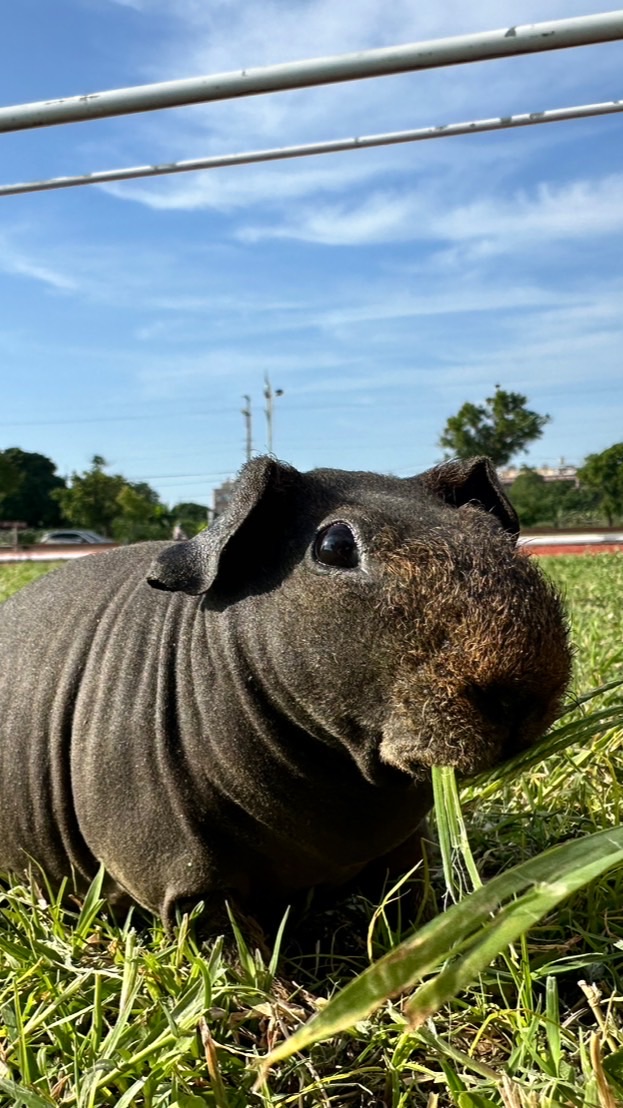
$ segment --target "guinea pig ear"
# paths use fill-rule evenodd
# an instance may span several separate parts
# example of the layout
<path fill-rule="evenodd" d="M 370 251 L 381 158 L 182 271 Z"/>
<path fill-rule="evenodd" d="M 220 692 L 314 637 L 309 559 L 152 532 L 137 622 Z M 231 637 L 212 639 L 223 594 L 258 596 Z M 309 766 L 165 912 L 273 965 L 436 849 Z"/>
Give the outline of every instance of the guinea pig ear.
<path fill-rule="evenodd" d="M 192 595 L 206 593 L 215 582 L 223 561 L 227 546 L 253 514 L 259 509 L 271 490 L 278 491 L 279 487 L 289 483 L 296 470 L 268 456 L 260 456 L 249 461 L 243 468 L 238 478 L 230 504 L 213 525 L 190 540 L 177 542 L 168 547 L 151 562 L 146 581 L 154 588 L 167 591 L 180 591 Z"/>
<path fill-rule="evenodd" d="M 506 531 L 515 537 L 519 532 L 519 521 L 517 515 L 500 482 L 495 469 L 490 459 L 486 457 L 476 457 L 468 460 L 454 460 L 443 463 L 423 473 L 416 478 L 419 484 L 423 484 L 435 495 L 447 503 L 457 508 L 470 503 L 481 506 L 485 511 L 494 515 Z"/>

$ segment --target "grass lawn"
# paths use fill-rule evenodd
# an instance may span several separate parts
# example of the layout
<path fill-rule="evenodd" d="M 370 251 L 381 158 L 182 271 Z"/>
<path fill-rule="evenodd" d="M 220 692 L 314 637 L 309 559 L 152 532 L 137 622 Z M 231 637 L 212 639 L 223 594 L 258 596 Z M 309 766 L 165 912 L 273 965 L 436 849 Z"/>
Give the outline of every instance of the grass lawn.
<path fill-rule="evenodd" d="M 312 957 L 279 963 L 239 939 L 238 958 L 225 957 L 219 940 L 199 949 L 187 925 L 171 941 L 157 924 L 136 931 L 131 920 L 122 928 L 110 923 L 94 889 L 74 910 L 62 907 L 41 881 L 32 887 L 16 882 L 0 899 L 0 1105 L 165 1108 L 273 1106 L 355 1108 L 542 1108 L 615 1108 L 623 1103 L 623 869 L 616 869 L 567 899 L 414 1033 L 406 1024 L 403 1002 L 395 999 L 348 1031 L 276 1066 L 256 1091 L 254 1063 L 367 964 L 363 943 L 347 961 L 330 961 L 331 934 Z M 588 747 L 569 747 L 506 783 L 464 789 L 462 800 L 471 851 L 485 881 L 557 843 L 621 824 L 623 711 L 617 727 L 602 730 Z M 575 696 L 623 675 L 623 554 L 564 557 L 540 561 L 566 594 L 576 647 Z M 0 566 L 0 599 L 46 570 L 42 565 Z M 425 910 L 428 916 L 448 906 L 443 874 L 435 863 Z M 622 701 L 616 689 L 580 711 L 591 711 Z M 390 939 L 381 921 L 375 932 L 375 954 L 386 951 Z M 364 938 L 370 913 L 359 903 Z"/>
<path fill-rule="evenodd" d="M 0 564 L 0 601 L 7 599 L 11 594 L 31 581 L 62 565 L 62 562 L 48 563 L 23 562 L 17 563 Z"/>

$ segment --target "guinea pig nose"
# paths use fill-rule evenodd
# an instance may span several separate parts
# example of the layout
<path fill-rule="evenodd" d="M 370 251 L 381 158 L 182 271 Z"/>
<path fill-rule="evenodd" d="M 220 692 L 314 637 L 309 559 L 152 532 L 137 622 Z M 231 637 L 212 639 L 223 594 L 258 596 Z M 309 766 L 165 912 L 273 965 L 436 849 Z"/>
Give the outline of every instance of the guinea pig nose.
<path fill-rule="evenodd" d="M 488 686 L 480 686 L 476 684 L 472 684 L 467 687 L 466 692 L 467 697 L 486 719 L 495 724 L 522 725 L 534 707 L 532 698 L 523 690 L 499 684 L 492 684 Z"/>

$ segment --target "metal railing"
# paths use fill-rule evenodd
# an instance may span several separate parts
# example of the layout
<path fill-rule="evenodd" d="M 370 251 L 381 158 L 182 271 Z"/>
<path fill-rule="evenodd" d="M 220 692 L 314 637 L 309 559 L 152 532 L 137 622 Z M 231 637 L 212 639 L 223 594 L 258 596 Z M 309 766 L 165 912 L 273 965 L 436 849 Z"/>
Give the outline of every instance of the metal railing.
<path fill-rule="evenodd" d="M 509 129 L 623 112 L 623 100 L 594 104 L 428 127 L 405 131 L 332 140 L 328 141 L 232 154 L 217 155 L 160 164 L 129 167 L 0 186 L 0 196 L 13 195 L 142 178 L 154 177 L 194 171 L 292 159 L 317 155 L 411 143 L 439 138 Z"/>
<path fill-rule="evenodd" d="M 0 134 L 15 131 L 302 88 L 595 44 L 623 39 L 623 10 L 597 15 L 504 28 L 499 30 L 240 71 L 0 108 Z M 235 154 L 221 155 L 157 165 L 130 167 L 10 185 L 0 186 L 0 196 L 221 167 L 389 145 L 615 113 L 623 111 L 623 101 L 613 101 L 404 131 Z"/>

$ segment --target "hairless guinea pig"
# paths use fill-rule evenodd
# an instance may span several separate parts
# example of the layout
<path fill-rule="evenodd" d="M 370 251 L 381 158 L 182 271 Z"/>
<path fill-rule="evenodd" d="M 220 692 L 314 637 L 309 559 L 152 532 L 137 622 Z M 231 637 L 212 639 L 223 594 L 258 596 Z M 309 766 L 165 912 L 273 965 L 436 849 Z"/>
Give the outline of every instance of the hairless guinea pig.
<path fill-rule="evenodd" d="M 531 744 L 557 716 L 569 676 L 570 654 L 561 602 L 532 560 L 516 552 L 517 519 L 487 458 L 446 463 L 410 479 L 320 468 L 304 474 L 267 456 L 245 465 L 226 513 L 190 542 L 139 544 L 80 559 L 24 588 L 0 607 L 0 869 L 21 870 L 33 858 L 56 884 L 72 871 L 84 886 L 103 864 L 107 872 L 105 891 L 112 904 L 139 903 L 173 924 L 177 910 L 204 900 L 208 927 L 219 927 L 225 898 L 245 908 L 284 903 L 303 888 L 340 885 L 374 866 L 404 864 L 417 850 L 421 825 L 431 802 L 431 766 L 454 766 L 463 776 L 479 772 Z"/>

